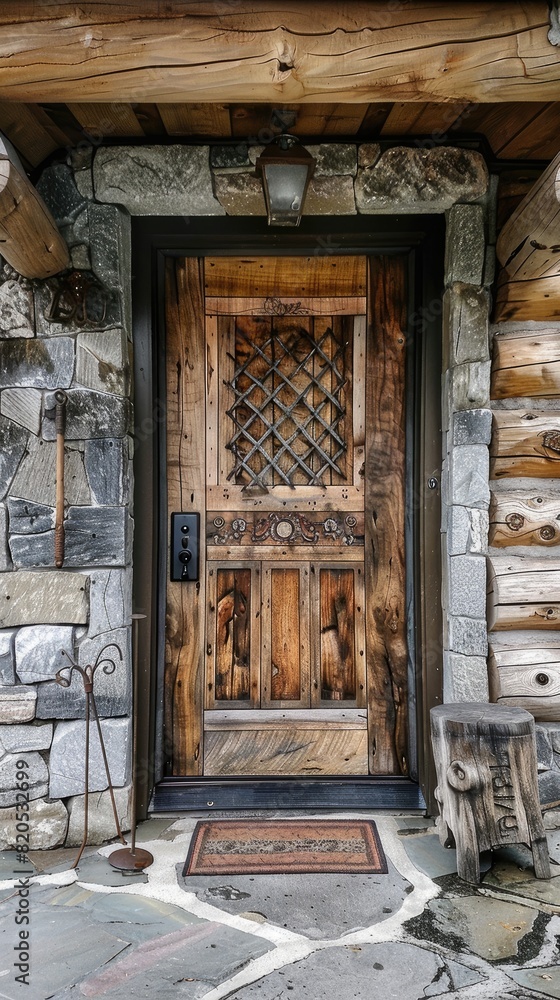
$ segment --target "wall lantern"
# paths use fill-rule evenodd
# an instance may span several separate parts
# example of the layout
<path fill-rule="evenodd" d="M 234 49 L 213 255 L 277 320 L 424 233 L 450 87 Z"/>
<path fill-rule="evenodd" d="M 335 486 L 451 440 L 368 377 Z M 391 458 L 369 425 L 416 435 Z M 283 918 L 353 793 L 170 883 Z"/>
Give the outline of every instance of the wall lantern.
<path fill-rule="evenodd" d="M 256 161 L 257 174 L 261 175 L 267 209 L 269 225 L 296 226 L 300 223 L 304 201 L 309 181 L 313 174 L 315 166 L 315 161 L 309 152 L 302 146 L 297 138 L 288 134 L 282 134 L 270 144 Z"/>

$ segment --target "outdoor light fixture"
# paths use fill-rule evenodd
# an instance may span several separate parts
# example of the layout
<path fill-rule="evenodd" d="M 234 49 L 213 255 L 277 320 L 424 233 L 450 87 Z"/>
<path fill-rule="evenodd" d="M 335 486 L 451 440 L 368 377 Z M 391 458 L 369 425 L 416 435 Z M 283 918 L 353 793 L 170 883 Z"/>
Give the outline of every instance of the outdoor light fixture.
<path fill-rule="evenodd" d="M 267 210 L 269 225 L 295 226 L 299 225 L 308 184 L 314 172 L 315 161 L 309 152 L 304 148 L 295 136 L 284 134 L 275 139 L 264 151 L 256 162 L 257 173 L 261 175 Z"/>

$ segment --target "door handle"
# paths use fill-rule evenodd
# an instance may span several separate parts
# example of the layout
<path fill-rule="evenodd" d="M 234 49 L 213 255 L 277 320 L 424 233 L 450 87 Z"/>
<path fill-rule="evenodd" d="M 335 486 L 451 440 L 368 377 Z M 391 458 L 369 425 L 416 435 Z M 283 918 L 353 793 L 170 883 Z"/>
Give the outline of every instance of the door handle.
<path fill-rule="evenodd" d="M 200 518 L 198 513 L 176 513 L 171 514 L 171 541 L 170 566 L 171 580 L 184 582 L 197 581 L 199 577 L 199 528 Z"/>

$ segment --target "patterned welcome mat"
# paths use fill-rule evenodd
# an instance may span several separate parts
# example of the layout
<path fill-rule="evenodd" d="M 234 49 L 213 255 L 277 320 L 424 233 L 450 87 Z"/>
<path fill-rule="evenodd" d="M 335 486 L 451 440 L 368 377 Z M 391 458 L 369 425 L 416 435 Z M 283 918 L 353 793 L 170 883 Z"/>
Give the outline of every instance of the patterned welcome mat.
<path fill-rule="evenodd" d="M 372 821 L 352 820 L 252 820 L 203 821 L 197 822 L 182 875 L 216 875 L 307 873 L 387 873 L 387 864 L 375 825 Z"/>

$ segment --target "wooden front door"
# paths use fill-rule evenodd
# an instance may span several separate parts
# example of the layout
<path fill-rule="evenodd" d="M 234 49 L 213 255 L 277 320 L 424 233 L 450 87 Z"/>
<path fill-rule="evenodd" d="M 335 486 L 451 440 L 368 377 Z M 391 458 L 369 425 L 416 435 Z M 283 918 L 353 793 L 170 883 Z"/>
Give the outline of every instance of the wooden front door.
<path fill-rule="evenodd" d="M 166 635 L 166 741 L 171 774 L 206 776 L 407 774 L 407 667 L 404 558 L 405 368 L 405 270 L 403 257 L 327 256 L 318 257 L 194 258 L 168 259 L 166 292 L 167 358 L 167 487 L 169 512 L 196 512 L 201 516 L 199 581 L 168 583 Z"/>

